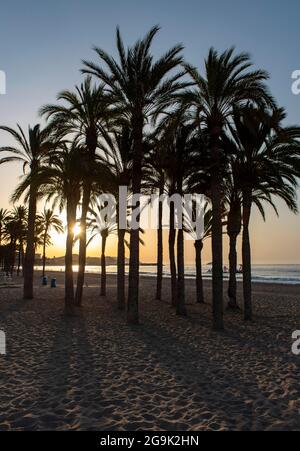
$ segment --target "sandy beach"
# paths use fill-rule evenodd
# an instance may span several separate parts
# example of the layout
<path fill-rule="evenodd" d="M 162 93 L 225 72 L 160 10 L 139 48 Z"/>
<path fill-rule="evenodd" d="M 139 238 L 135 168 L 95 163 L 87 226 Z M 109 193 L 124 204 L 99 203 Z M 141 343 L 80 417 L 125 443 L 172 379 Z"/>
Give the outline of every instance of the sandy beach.
<path fill-rule="evenodd" d="M 141 278 L 141 325 L 134 327 L 126 325 L 125 314 L 116 310 L 116 281 L 114 275 L 108 278 L 108 298 L 99 298 L 98 278 L 91 275 L 87 277 L 82 314 L 79 318 L 66 318 L 64 314 L 62 274 L 56 274 L 59 286 L 55 289 L 40 286 L 40 277 L 36 278 L 35 301 L 23 301 L 21 287 L 0 288 L 0 329 L 5 330 L 7 342 L 7 356 L 0 356 L 0 430 L 106 430 L 134 431 L 138 430 L 185 431 L 222 430 L 300 430 L 300 358 L 291 353 L 291 335 L 300 325 L 300 309 L 299 286 L 254 285 L 254 302 L 255 322 L 244 324 L 240 313 L 225 313 L 226 332 L 222 333 L 211 332 L 210 286 L 207 282 L 205 291 L 208 303 L 202 307 L 194 304 L 194 281 L 187 282 L 188 318 L 177 317 L 169 304 L 168 293 L 169 281 L 165 281 L 164 302 L 153 301 L 155 279 Z"/>

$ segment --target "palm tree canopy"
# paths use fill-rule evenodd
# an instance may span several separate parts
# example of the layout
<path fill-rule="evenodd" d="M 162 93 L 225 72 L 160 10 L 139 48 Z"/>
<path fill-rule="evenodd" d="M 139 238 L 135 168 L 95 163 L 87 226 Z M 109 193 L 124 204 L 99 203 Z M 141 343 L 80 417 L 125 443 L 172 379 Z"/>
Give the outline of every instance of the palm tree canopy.
<path fill-rule="evenodd" d="M 58 215 L 56 215 L 53 209 L 44 208 L 43 212 L 37 216 L 36 237 L 36 246 L 44 245 L 48 246 L 52 244 L 51 241 L 51 235 L 50 233 L 52 229 L 58 233 L 64 233 L 64 228 L 62 222 Z"/>
<path fill-rule="evenodd" d="M 5 223 L 5 222 L 9 216 L 10 214 L 7 209 L 0 208 L 0 227 L 2 227 Z"/>
<path fill-rule="evenodd" d="M 229 190 L 231 194 L 233 190 L 241 197 L 243 192 L 247 189 L 251 191 L 253 201 L 259 209 L 264 219 L 265 217 L 263 202 L 267 202 L 278 212 L 272 199 L 273 196 L 280 197 L 293 212 L 297 212 L 296 192 L 300 175 L 300 128 L 295 126 L 289 127 L 283 127 L 282 120 L 286 117 L 283 109 L 277 109 L 272 112 L 251 107 L 247 107 L 241 110 L 236 110 L 233 117 L 233 125 L 229 126 L 228 133 L 222 138 L 224 147 L 231 155 L 230 162 L 230 183 Z"/>
<path fill-rule="evenodd" d="M 10 134 L 16 143 L 16 146 L 4 146 L 0 147 L 0 154 L 4 154 L 0 159 L 0 165 L 9 162 L 19 162 L 23 163 L 24 173 L 27 166 L 30 166 L 31 171 L 37 168 L 40 163 L 47 157 L 51 149 L 55 147 L 55 142 L 50 137 L 48 128 L 41 129 L 40 125 L 38 124 L 33 127 L 28 126 L 28 136 L 26 137 L 25 133 L 18 124 L 16 129 L 4 126 L 0 126 L 0 130 L 4 131 Z"/>
<path fill-rule="evenodd" d="M 111 99 L 105 92 L 103 84 L 93 86 L 91 77 L 87 77 L 80 86 L 76 86 L 74 91 L 63 91 L 58 94 L 57 100 L 65 103 L 65 105 L 45 105 L 40 110 L 40 114 L 45 116 L 49 121 L 48 129 L 62 137 L 70 135 L 77 145 L 86 145 L 88 150 L 94 153 L 99 144 L 98 139 L 100 135 L 107 125 L 108 121 L 112 119 L 113 115 L 111 107 Z"/>
<path fill-rule="evenodd" d="M 100 59 L 101 64 L 99 65 L 90 61 L 83 61 L 84 67 L 83 72 L 93 75 L 103 82 L 110 95 L 116 111 L 123 120 L 133 123 L 136 121 L 145 120 L 155 113 L 161 110 L 162 106 L 166 106 L 170 95 L 175 93 L 183 86 L 179 79 L 183 76 L 183 72 L 176 73 L 171 75 L 168 74 L 179 66 L 183 60 L 181 54 L 184 46 L 178 45 L 171 49 L 159 59 L 155 62 L 150 50 L 154 37 L 159 32 L 159 27 L 155 25 L 146 35 L 143 39 L 137 41 L 134 46 L 127 49 L 126 50 L 119 30 L 117 27 L 116 40 L 119 61 L 116 60 L 101 48 L 95 47 L 94 49 Z"/>
<path fill-rule="evenodd" d="M 250 103 L 257 105 L 267 105 L 275 108 L 275 102 L 264 82 L 269 78 L 268 72 L 261 70 L 254 70 L 249 54 L 245 53 L 235 54 L 235 50 L 233 47 L 220 54 L 213 48 L 210 49 L 208 56 L 205 61 L 205 74 L 203 77 L 196 68 L 188 64 L 184 64 L 185 69 L 190 76 L 194 84 L 193 88 L 177 96 L 177 100 L 183 103 L 184 106 L 193 106 L 197 124 L 203 123 L 213 134 L 219 134 L 222 128 L 228 120 L 232 113 L 234 107 L 242 107 Z"/>

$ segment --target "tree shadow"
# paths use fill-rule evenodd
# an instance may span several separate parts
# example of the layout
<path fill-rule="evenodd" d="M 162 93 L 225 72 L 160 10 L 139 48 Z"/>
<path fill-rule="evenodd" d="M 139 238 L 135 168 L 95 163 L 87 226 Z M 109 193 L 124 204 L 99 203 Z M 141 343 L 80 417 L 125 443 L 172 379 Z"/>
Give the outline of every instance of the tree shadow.
<path fill-rule="evenodd" d="M 41 376 L 38 382 L 39 391 L 38 404 L 38 408 L 42 413 L 39 419 L 39 429 L 44 430 L 67 429 L 84 429 L 88 424 L 87 410 L 91 400 L 91 393 L 85 389 L 94 379 L 94 375 L 95 369 L 93 351 L 87 335 L 85 321 L 84 317 L 70 317 L 62 315 L 57 324 L 56 331 L 53 341 L 52 348 L 49 353 L 44 367 L 41 371 Z"/>
<path fill-rule="evenodd" d="M 145 348 L 145 353 L 151 354 L 151 358 L 169 373 L 175 383 L 172 390 L 179 391 L 176 396 L 179 396 L 182 387 L 190 393 L 191 399 L 195 400 L 196 405 L 200 405 L 198 423 L 206 420 L 207 412 L 211 412 L 216 418 L 217 425 L 225 424 L 227 429 L 234 430 L 242 429 L 251 430 L 256 428 L 257 421 L 265 428 L 272 423 L 271 419 L 263 416 L 266 404 L 270 410 L 277 405 L 277 400 L 270 401 L 250 367 L 245 365 L 242 372 L 235 367 L 235 359 L 243 359 L 248 358 L 243 355 L 243 338 L 237 333 L 228 333 L 214 334 L 216 340 L 213 349 L 206 348 L 212 338 L 203 340 L 203 347 L 201 337 L 199 337 L 197 348 L 184 338 L 178 338 L 178 330 L 175 334 L 155 322 L 147 319 L 141 327 L 131 328 L 132 333 L 142 340 Z M 258 339 L 251 344 L 252 352 L 260 353 L 267 352 Z M 222 346 L 222 340 L 230 340 L 236 356 L 226 356 L 229 346 Z M 179 331 L 195 321 L 187 317 L 178 322 Z M 254 414 L 253 403 L 259 401 L 258 410 Z M 288 408 L 288 400 L 281 400 L 284 405 Z M 180 423 L 176 429 L 176 424 L 173 428 L 180 431 Z M 238 350 L 240 346 L 241 350 L 240 357 Z M 244 374 L 248 369 L 249 373 Z M 179 388 L 175 388 L 177 383 Z"/>

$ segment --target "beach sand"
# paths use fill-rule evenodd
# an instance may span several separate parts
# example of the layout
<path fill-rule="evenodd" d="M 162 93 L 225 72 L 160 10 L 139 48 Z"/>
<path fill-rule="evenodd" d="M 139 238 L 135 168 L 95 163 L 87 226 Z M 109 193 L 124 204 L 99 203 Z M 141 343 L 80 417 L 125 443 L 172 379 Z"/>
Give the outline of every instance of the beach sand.
<path fill-rule="evenodd" d="M 62 273 L 56 275 L 59 286 L 55 289 L 40 286 L 40 276 L 36 278 L 35 301 L 22 301 L 22 287 L 0 288 L 0 328 L 6 332 L 7 356 L 0 355 L 0 430 L 78 430 L 119 431 L 153 430 L 160 431 L 243 430 L 300 430 L 300 358 L 291 353 L 292 332 L 300 328 L 300 286 L 254 285 L 254 303 L 255 321 L 245 324 L 240 313 L 225 312 L 226 332 L 218 333 L 211 331 L 211 290 L 209 281 L 205 282 L 206 306 L 194 305 L 195 291 L 193 280 L 187 282 L 188 317 L 177 317 L 169 303 L 169 280 L 164 280 L 164 302 L 154 301 L 155 279 L 141 278 L 140 325 L 134 327 L 126 325 L 126 314 L 116 309 L 116 276 L 108 276 L 108 297 L 100 299 L 98 285 L 99 277 L 88 274 L 81 317 L 71 318 L 64 317 Z M 241 289 L 239 285 L 239 301 L 241 301 Z"/>

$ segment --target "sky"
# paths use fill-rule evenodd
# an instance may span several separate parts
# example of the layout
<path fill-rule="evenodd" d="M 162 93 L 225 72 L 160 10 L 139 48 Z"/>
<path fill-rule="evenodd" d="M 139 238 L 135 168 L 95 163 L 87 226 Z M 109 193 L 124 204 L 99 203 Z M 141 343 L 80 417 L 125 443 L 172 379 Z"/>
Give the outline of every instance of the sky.
<path fill-rule="evenodd" d="M 96 59 L 92 49 L 93 45 L 100 46 L 110 53 L 115 55 L 115 27 L 119 25 L 125 41 L 129 46 L 153 25 L 160 24 L 161 30 L 153 45 L 153 54 L 158 56 L 176 43 L 183 43 L 185 47 L 184 55 L 187 61 L 201 68 L 209 47 L 213 46 L 221 51 L 233 45 L 240 51 L 249 51 L 256 66 L 267 70 L 271 76 L 269 86 L 278 103 L 286 108 L 288 113 L 287 124 L 300 123 L 300 96 L 293 95 L 291 89 L 293 71 L 300 69 L 299 34 L 300 3 L 295 0 L 280 1 L 276 0 L 233 0 L 208 2 L 200 0 L 154 0 L 150 2 L 131 0 L 113 0 L 109 2 L 90 0 L 53 0 L 49 2 L 12 0 L 1 4 L 0 19 L 0 69 L 6 73 L 7 95 L 0 95 L 0 124 L 12 126 L 18 123 L 23 127 L 40 122 L 38 111 L 41 105 L 55 101 L 56 94 L 62 89 L 71 88 L 83 79 L 80 73 L 81 59 Z M 251 225 L 251 234 L 253 250 L 253 262 L 258 263 L 300 263 L 300 242 L 299 233 L 300 217 L 289 213 L 284 205 L 279 202 L 280 218 L 268 210 L 266 223 L 254 212 Z M 0 207 L 9 207 L 9 198 L 23 170 L 19 165 L 0 166 Z M 146 235 L 146 246 L 142 248 L 142 261 L 155 261 L 154 232 Z M 64 237 L 55 238 L 55 244 L 49 251 L 49 255 L 62 255 L 64 251 Z M 193 247 L 189 242 L 186 249 L 187 261 L 193 262 Z M 115 237 L 109 240 L 108 254 L 115 255 Z M 99 242 L 89 249 L 89 255 L 98 255 Z M 204 259 L 210 260 L 210 246 L 207 242 L 204 251 Z M 2 131 L 0 135 L 0 146 L 10 142 Z M 227 241 L 224 237 L 225 251 L 225 263 L 228 249 Z"/>

